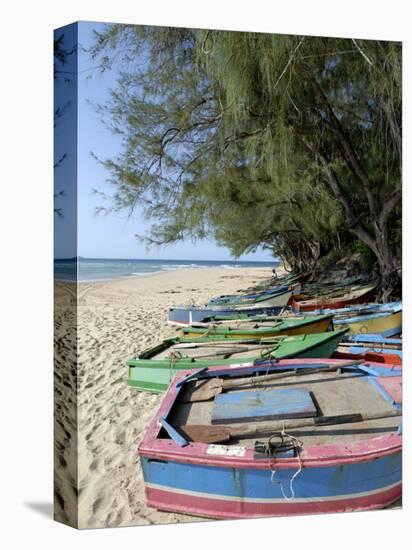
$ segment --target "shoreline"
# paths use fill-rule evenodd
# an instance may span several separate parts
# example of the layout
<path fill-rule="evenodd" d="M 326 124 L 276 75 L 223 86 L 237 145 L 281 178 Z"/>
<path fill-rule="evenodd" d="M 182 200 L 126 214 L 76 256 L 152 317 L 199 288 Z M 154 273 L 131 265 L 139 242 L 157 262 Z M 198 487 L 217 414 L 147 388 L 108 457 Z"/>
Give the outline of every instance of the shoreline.
<path fill-rule="evenodd" d="M 159 511 L 146 507 L 143 477 L 137 453 L 137 448 L 164 395 L 137 391 L 127 386 L 126 360 L 163 339 L 175 335 L 179 329 L 167 324 L 167 312 L 170 307 L 192 302 L 202 305 L 213 296 L 232 293 L 268 279 L 271 275 L 271 268 L 220 268 L 212 267 L 166 271 L 143 277 L 121 278 L 108 281 L 78 283 L 75 291 L 72 283 L 55 282 L 55 349 L 56 353 L 55 378 L 59 381 L 55 395 L 56 407 L 65 412 L 60 419 L 61 425 L 56 432 L 56 446 L 59 450 L 55 462 L 58 481 L 57 519 L 63 518 L 73 500 L 71 483 L 78 486 L 79 528 L 89 528 L 208 521 L 204 518 Z M 67 351 L 77 343 L 76 378 L 70 382 L 77 390 L 76 418 L 71 418 L 67 382 L 68 374 Z M 77 427 L 78 469 L 73 477 L 74 456 L 65 437 Z M 77 322 L 77 331 L 73 329 L 73 322 Z"/>
<path fill-rule="evenodd" d="M 78 279 L 76 280 L 55 278 L 54 283 L 69 283 L 81 285 L 83 284 L 98 283 L 104 283 L 120 281 L 138 280 L 159 275 L 162 275 L 179 272 L 190 272 L 194 273 L 205 270 L 217 270 L 217 269 L 226 271 L 241 270 L 251 270 L 256 271 L 263 270 L 269 273 L 261 279 L 265 280 L 269 279 L 271 274 L 269 267 L 236 267 L 228 266 L 224 267 L 219 265 L 220 266 L 200 266 L 171 269 L 167 269 L 145 273 L 143 272 L 139 274 L 123 275 L 112 277 L 93 279 Z M 282 275 L 286 272 L 281 264 L 280 264 L 275 266 L 278 274 Z"/>

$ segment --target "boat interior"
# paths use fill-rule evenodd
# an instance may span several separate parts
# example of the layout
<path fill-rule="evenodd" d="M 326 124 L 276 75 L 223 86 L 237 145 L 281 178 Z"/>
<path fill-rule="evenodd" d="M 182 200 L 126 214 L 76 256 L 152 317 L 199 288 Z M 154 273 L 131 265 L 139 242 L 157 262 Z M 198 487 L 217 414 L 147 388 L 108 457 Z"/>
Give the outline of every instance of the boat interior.
<path fill-rule="evenodd" d="M 265 352 L 276 349 L 284 337 L 271 338 L 263 344 L 255 343 L 247 343 L 236 340 L 192 343 L 178 343 L 164 348 L 151 355 L 150 359 L 168 359 L 172 358 L 179 359 L 185 357 L 201 359 L 224 359 L 230 357 L 242 358 L 246 357 L 257 356 Z"/>
<path fill-rule="evenodd" d="M 400 376 L 372 376 L 348 370 L 298 375 L 294 372 L 278 380 L 258 382 L 259 378 L 254 376 L 254 383 L 233 389 L 226 389 L 205 401 L 186 402 L 203 387 L 212 381 L 223 379 L 206 379 L 188 382 L 182 387 L 167 418 L 168 422 L 178 430 L 186 425 L 204 425 L 212 427 L 219 419 L 219 424 L 238 429 L 244 427 L 256 427 L 258 432 L 252 436 L 248 435 L 234 435 L 226 445 L 239 445 L 253 447 L 256 441 L 267 443 L 270 437 L 279 431 L 273 429 L 273 425 L 297 419 L 359 413 L 363 415 L 379 414 L 392 414 L 396 408 L 400 408 L 400 402 L 395 408 L 392 401 L 400 401 Z M 304 445 L 343 444 L 382 436 L 398 430 L 401 422 L 401 415 L 372 420 L 334 425 L 304 427 L 284 430 L 296 438 Z M 288 405 L 287 410 L 282 409 L 282 396 L 287 393 Z M 162 429 L 158 437 L 168 438 L 166 431 Z M 294 401 L 290 397 L 296 393 L 300 396 Z"/>

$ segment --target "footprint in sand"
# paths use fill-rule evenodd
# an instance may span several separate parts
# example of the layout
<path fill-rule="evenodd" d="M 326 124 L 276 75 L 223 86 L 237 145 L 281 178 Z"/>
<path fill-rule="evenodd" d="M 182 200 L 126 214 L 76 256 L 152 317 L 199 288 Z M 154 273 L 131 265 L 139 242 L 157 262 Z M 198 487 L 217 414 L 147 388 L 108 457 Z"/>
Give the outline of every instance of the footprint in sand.
<path fill-rule="evenodd" d="M 90 463 L 90 467 L 89 465 L 90 470 L 95 471 L 97 470 L 99 463 L 100 462 L 96 459 L 92 459 L 94 460 Z"/>
<path fill-rule="evenodd" d="M 100 497 L 93 502 L 92 507 L 92 513 L 95 514 L 96 514 L 101 506 L 103 499 L 104 498 Z"/>

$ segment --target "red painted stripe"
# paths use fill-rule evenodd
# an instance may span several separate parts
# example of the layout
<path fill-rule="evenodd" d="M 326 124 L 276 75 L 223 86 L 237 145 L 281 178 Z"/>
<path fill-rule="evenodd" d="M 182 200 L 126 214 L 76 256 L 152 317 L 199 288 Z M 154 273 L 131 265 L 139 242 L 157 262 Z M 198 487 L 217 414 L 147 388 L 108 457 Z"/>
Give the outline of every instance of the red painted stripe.
<path fill-rule="evenodd" d="M 185 513 L 215 518 L 240 518 L 270 516 L 297 515 L 344 512 L 378 509 L 385 508 L 402 496 L 402 485 L 387 490 L 363 497 L 353 497 L 346 499 L 301 503 L 293 503 L 293 500 L 279 503 L 259 503 L 223 500 L 176 493 L 146 487 L 146 496 L 148 506 L 163 510 Z"/>
<path fill-rule="evenodd" d="M 307 446 L 300 455 L 302 464 L 305 468 L 316 468 L 366 462 L 402 452 L 402 436 L 394 433 L 387 436 L 354 442 L 349 445 L 339 445 Z M 138 449 L 138 455 L 150 458 L 211 466 L 219 466 L 248 469 L 266 470 L 271 462 L 270 459 L 255 460 L 253 456 L 253 448 L 247 448 L 245 456 L 241 457 L 214 456 L 206 454 L 208 445 L 203 443 L 191 443 L 184 447 L 178 447 L 172 440 L 161 440 L 147 441 L 143 440 Z M 277 460 L 277 469 L 291 469 L 299 467 L 299 460 L 295 458 L 285 458 Z"/>

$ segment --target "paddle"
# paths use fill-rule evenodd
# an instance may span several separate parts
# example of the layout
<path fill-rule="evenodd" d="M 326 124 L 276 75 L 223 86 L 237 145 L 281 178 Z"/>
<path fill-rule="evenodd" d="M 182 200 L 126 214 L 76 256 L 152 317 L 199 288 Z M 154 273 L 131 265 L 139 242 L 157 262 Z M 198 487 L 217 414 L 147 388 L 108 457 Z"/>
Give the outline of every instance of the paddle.
<path fill-rule="evenodd" d="M 362 422 L 370 420 L 380 419 L 401 416 L 402 412 L 395 409 L 389 412 L 371 413 L 367 414 L 355 413 L 333 416 L 317 417 L 305 419 L 289 420 L 274 422 L 266 425 L 240 426 L 233 427 L 227 426 L 193 425 L 183 425 L 178 428 L 181 432 L 193 442 L 212 443 L 220 443 L 228 441 L 232 437 L 256 437 L 266 433 L 270 434 L 277 431 L 298 429 L 296 428 L 336 425 L 341 424 Z"/>
<path fill-rule="evenodd" d="M 334 364 L 327 363 L 319 365 L 315 368 L 291 369 L 287 372 L 268 374 L 269 375 L 256 376 L 234 380 L 225 380 L 216 378 L 203 380 L 200 385 L 191 392 L 190 387 L 180 395 L 180 400 L 185 403 L 205 401 L 212 399 L 217 395 L 228 389 L 232 389 L 249 385 L 258 386 L 263 382 L 294 376 L 301 376 L 307 374 L 314 374 L 318 373 L 339 371 L 343 368 L 360 365 L 365 362 L 362 360 Z"/>

